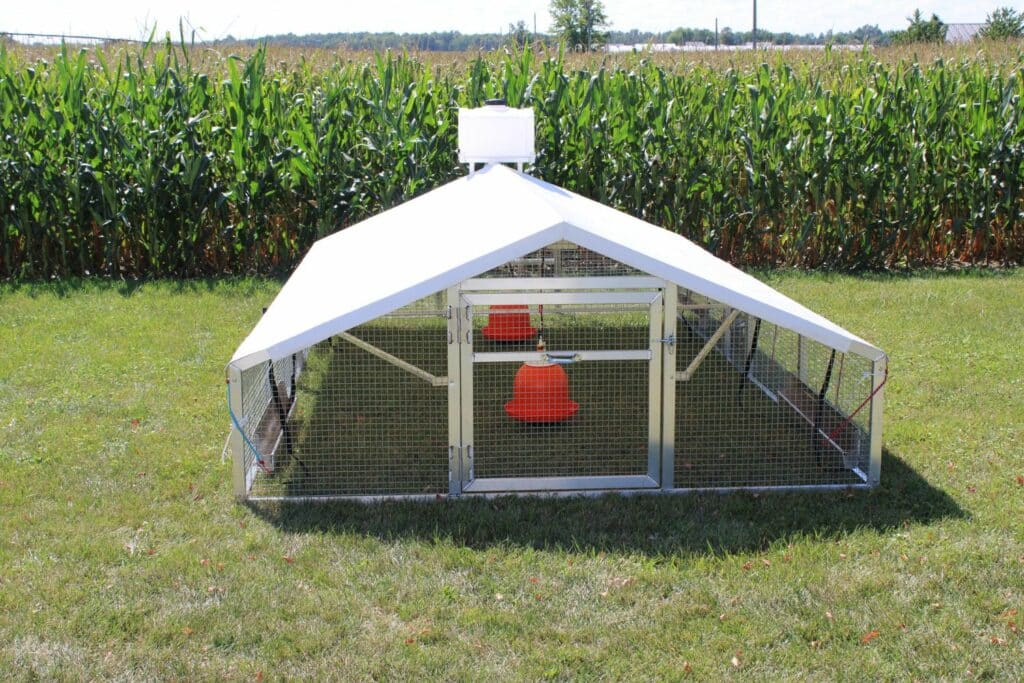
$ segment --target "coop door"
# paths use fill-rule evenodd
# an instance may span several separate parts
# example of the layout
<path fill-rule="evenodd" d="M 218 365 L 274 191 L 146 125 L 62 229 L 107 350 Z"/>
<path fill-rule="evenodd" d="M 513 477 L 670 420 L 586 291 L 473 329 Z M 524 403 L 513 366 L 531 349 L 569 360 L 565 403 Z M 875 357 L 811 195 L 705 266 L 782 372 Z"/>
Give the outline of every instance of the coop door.
<path fill-rule="evenodd" d="M 462 493 L 654 488 L 660 486 L 660 440 L 662 291 L 655 289 L 629 291 L 557 291 L 460 293 L 460 368 L 461 434 L 456 463 Z"/>

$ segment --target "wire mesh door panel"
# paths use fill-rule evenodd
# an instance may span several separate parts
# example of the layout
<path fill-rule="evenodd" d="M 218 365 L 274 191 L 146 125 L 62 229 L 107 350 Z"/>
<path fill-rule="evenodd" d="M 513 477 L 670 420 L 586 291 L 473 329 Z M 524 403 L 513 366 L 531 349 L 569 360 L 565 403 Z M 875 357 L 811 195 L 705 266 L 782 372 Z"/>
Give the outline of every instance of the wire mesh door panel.
<path fill-rule="evenodd" d="M 463 309 L 471 326 L 463 338 L 462 395 L 463 489 L 464 493 L 513 491 L 646 488 L 660 485 L 660 447 L 656 436 L 660 423 L 660 349 L 655 354 L 652 348 L 661 325 L 661 293 L 649 292 L 539 292 L 466 295 Z"/>

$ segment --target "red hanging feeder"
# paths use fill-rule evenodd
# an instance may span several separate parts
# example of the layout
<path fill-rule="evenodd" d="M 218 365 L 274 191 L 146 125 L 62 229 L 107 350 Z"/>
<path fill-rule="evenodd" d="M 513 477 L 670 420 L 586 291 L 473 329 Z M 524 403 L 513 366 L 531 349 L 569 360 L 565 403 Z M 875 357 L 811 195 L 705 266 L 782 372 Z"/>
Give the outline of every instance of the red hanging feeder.
<path fill-rule="evenodd" d="M 568 377 L 561 365 L 546 361 L 524 363 L 517 372 L 514 379 L 512 400 L 505 404 L 504 409 L 509 416 L 519 421 L 531 423 L 548 423 L 561 422 L 575 415 L 579 408 L 579 404 L 569 398 Z M 544 344 L 542 340 L 538 344 L 538 351 L 544 351 Z"/>
<path fill-rule="evenodd" d="M 532 338 L 536 333 L 536 329 L 531 326 L 529 308 L 524 305 L 495 305 L 490 308 L 487 325 L 482 329 L 482 333 L 485 337 L 494 341 L 518 341 Z"/>

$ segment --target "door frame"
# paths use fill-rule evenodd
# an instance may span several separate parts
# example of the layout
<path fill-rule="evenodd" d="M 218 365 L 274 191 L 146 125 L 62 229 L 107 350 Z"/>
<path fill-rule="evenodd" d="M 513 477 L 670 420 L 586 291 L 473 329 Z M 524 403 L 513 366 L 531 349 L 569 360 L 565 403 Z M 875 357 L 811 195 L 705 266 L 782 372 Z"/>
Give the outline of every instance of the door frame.
<path fill-rule="evenodd" d="M 671 447 L 666 454 L 664 435 L 665 424 L 674 424 L 674 361 L 669 372 L 665 371 L 666 350 L 672 347 L 664 330 L 675 326 L 674 295 L 671 301 L 672 321 L 665 321 L 667 294 L 675 294 L 674 287 L 658 277 L 624 277 L 534 278 L 500 278 L 472 279 L 448 290 L 450 316 L 449 325 L 449 444 L 450 490 L 451 495 L 533 492 L 568 492 L 650 490 L 672 485 L 670 464 L 666 469 L 666 459 L 672 459 Z M 547 353 L 534 351 L 498 352 L 475 352 L 473 348 L 473 319 L 475 306 L 563 304 L 641 304 L 647 306 L 648 326 L 648 346 L 644 349 L 576 351 L 569 362 L 604 362 L 612 360 L 648 360 L 648 423 L 647 473 L 634 475 L 602 475 L 476 478 L 474 472 L 473 365 L 477 363 L 538 361 L 548 359 Z M 669 373 L 672 378 L 672 402 L 666 403 L 664 394 Z M 571 350 L 559 353 L 561 359 Z"/>

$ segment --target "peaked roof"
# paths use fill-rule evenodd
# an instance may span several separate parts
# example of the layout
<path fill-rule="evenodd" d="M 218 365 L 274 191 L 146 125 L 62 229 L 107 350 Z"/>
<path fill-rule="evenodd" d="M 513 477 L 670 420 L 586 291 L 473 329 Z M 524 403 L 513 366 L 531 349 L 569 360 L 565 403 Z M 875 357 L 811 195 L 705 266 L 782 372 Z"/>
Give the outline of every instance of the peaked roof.
<path fill-rule="evenodd" d="M 875 360 L 884 356 L 882 351 L 717 257 L 683 237 L 566 190 L 501 165 L 488 165 L 482 170 L 452 182 L 316 242 L 230 361 L 239 370 L 290 355 L 329 337 L 560 240 L 566 240 L 780 326 L 790 329 L 841 352 L 851 352 Z"/>

